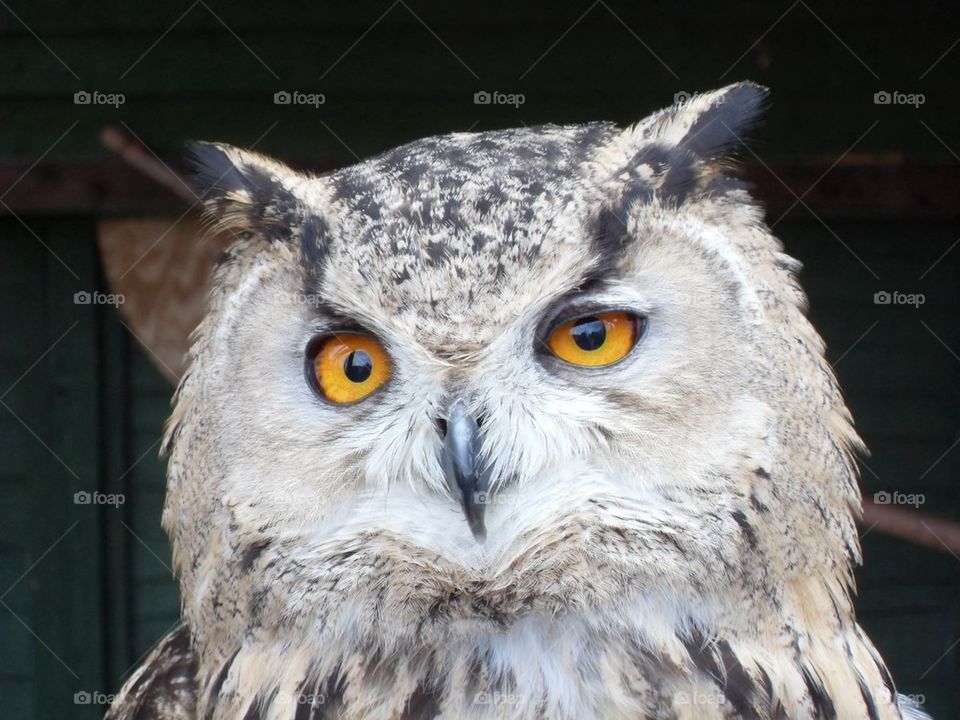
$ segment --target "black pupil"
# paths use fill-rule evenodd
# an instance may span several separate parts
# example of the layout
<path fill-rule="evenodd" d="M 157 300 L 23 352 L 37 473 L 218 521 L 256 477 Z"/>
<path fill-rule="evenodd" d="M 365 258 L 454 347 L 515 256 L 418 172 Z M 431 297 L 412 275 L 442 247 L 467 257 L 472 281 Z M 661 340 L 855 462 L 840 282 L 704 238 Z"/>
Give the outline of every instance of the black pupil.
<path fill-rule="evenodd" d="M 594 351 L 603 346 L 606 336 L 606 329 L 603 321 L 595 317 L 587 317 L 579 320 L 572 326 L 571 333 L 574 341 L 579 348 L 586 351 Z"/>
<path fill-rule="evenodd" d="M 368 353 L 362 350 L 355 350 L 348 355 L 344 363 L 344 372 L 347 378 L 354 383 L 361 383 L 367 380 L 370 376 L 372 372 L 373 363 Z"/>

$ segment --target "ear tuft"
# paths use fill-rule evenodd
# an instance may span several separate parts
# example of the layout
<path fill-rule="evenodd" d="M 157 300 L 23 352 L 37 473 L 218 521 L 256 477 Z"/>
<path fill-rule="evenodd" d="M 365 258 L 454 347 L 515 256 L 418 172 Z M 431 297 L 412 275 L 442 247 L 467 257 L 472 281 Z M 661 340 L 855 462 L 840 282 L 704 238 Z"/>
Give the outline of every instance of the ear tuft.
<path fill-rule="evenodd" d="M 187 158 L 193 172 L 188 176 L 188 180 L 196 195 L 206 203 L 216 197 L 223 197 L 230 193 L 242 192 L 245 187 L 245 180 L 238 166 L 239 156 L 243 153 L 239 149 L 223 144 L 198 141 L 192 141 L 187 144 Z"/>
<path fill-rule="evenodd" d="M 207 214 L 217 228 L 227 230 L 240 235 L 254 234 L 270 241 L 284 241 L 290 238 L 294 229 L 302 223 L 304 213 L 295 189 L 307 179 L 285 165 L 261 155 L 221 143 L 192 142 L 188 146 L 188 156 L 194 171 L 189 180 L 194 191 L 203 203 Z"/>
<path fill-rule="evenodd" d="M 672 106 L 653 114 L 626 131 L 633 144 L 656 143 L 672 149 L 691 152 L 702 160 L 720 157 L 724 152 L 743 143 L 746 135 L 762 116 L 769 93 L 767 88 L 751 82 L 741 82 L 715 90 L 680 99 Z"/>
<path fill-rule="evenodd" d="M 654 114 L 623 132 L 611 146 L 605 149 L 600 161 L 622 189 L 622 201 L 629 205 L 635 202 L 648 202 L 654 199 L 679 205 L 688 199 L 708 193 L 726 193 L 741 186 L 725 174 L 728 169 L 724 161 L 731 149 L 742 144 L 746 134 L 761 116 L 768 93 L 767 88 L 744 81 L 714 91 L 692 96 Z"/>
<path fill-rule="evenodd" d="M 741 82 L 718 90 L 694 96 L 688 100 L 678 103 L 668 111 L 673 132 L 683 133 L 676 145 L 704 159 L 718 157 L 731 148 L 742 144 L 746 135 L 762 116 L 770 92 L 767 88 L 751 82 Z"/>

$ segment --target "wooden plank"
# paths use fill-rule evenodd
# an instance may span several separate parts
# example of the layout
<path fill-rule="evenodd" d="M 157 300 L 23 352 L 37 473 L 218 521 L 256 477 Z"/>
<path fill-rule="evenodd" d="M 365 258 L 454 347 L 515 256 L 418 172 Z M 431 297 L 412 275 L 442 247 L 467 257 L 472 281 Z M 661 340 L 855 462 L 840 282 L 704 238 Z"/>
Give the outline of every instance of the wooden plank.
<path fill-rule="evenodd" d="M 43 361 L 44 391 L 33 395 L 43 438 L 80 479 L 74 478 L 47 452 L 43 477 L 33 488 L 33 497 L 47 525 L 40 548 L 45 546 L 71 522 L 77 522 L 72 531 L 31 574 L 38 579 L 37 609 L 38 631 L 60 656 L 59 660 L 47 651 L 38 655 L 38 678 L 60 678 L 57 687 L 74 691 L 49 693 L 42 682 L 37 688 L 39 717 L 69 716 L 80 718 L 96 718 L 103 708 L 75 706 L 73 692 L 103 688 L 103 598 L 99 579 L 102 573 L 101 506 L 74 504 L 74 492 L 99 488 L 99 426 L 90 420 L 97 416 L 99 404 L 96 385 L 88 379 L 95 377 L 98 360 L 95 307 L 74 304 L 74 292 L 96 287 L 97 263 L 90 222 L 49 220 L 34 227 L 60 259 L 44 251 L 45 314 L 48 319 L 47 345 L 59 336 L 61 323 L 77 320 L 78 324 Z M 80 678 L 70 677 L 61 661 L 71 668 Z M 51 404 L 59 409 L 50 414 Z"/>
<path fill-rule="evenodd" d="M 957 164 L 943 165 L 910 165 L 900 162 L 868 162 L 842 163 L 831 169 L 829 164 L 775 165 L 771 167 L 753 163 L 747 165 L 746 177 L 755 182 L 771 222 L 784 218 L 808 218 L 810 211 L 830 217 L 841 217 L 846 220 L 864 219 L 876 222 L 889 218 L 955 218 L 960 216 L 960 168 Z M 799 196 L 810 210 L 796 201 Z"/>
<path fill-rule="evenodd" d="M 62 213 L 77 213 L 102 214 L 155 212 L 158 207 L 166 208 L 165 212 L 182 212 L 183 204 L 181 200 L 119 161 L 97 162 L 81 162 L 70 164 L 42 164 L 25 175 L 31 163 L 3 163 L 0 168 L 0 193 L 11 187 L 3 202 L 17 214 Z M 3 214 L 8 214 L 7 208 L 2 208 Z"/>
<path fill-rule="evenodd" d="M 154 578 L 144 578 L 139 581 L 140 598 L 135 619 L 136 623 L 145 625 L 157 621 L 165 622 L 168 626 L 179 618 L 179 591 L 176 583 L 172 582 L 168 572 L 164 575 Z"/>
<path fill-rule="evenodd" d="M 130 423 L 126 431 L 132 454 L 143 458 L 126 478 L 132 499 L 126 510 L 130 527 L 140 538 L 130 545 L 131 615 L 128 632 L 134 657 L 146 651 L 179 617 L 179 589 L 170 569 L 172 562 L 169 543 L 160 525 L 165 489 L 164 464 L 157 456 L 158 448 L 155 444 L 169 411 L 169 399 L 173 389 L 158 373 L 135 341 L 129 346 Z M 159 388 L 166 390 L 162 401 L 157 397 Z M 140 541 L 150 547 L 149 552 Z"/>
<path fill-rule="evenodd" d="M 849 220 L 864 218 L 917 219 L 942 220 L 960 218 L 960 169 L 957 165 L 849 164 L 833 168 L 823 163 L 772 166 L 774 177 L 768 168 L 756 163 L 744 163 L 744 176 L 755 184 L 756 195 L 765 206 L 770 222 L 777 221 L 789 210 L 788 221 L 807 221 L 811 210 L 822 218 Z M 11 188 L 3 202 L 17 214 L 84 213 L 103 215 L 143 215 L 172 214 L 174 218 L 188 208 L 186 203 L 117 160 L 41 163 L 28 172 L 31 162 L 8 162 L 0 164 L 0 194 Z M 304 161 L 291 163 L 300 168 L 321 172 L 335 168 L 336 160 Z M 809 210 L 795 203 L 795 195 L 801 195 L 812 186 L 813 190 L 803 199 Z M 804 230 L 805 235 L 829 235 L 828 229 L 816 228 Z M 182 159 L 173 157 L 167 162 L 185 172 Z M 827 175 L 820 183 L 814 184 L 828 169 Z M 0 215 L 9 213 L 6 208 L 0 207 Z M 833 230 L 843 238 L 843 229 Z M 792 195 L 781 182 L 793 189 Z"/>
<path fill-rule="evenodd" d="M 112 306 L 100 306 L 97 318 L 99 329 L 99 351 L 102 359 L 98 376 L 98 389 L 101 400 L 101 411 L 98 420 L 102 441 L 103 491 L 108 494 L 123 495 L 124 504 L 101 514 L 104 543 L 104 606 L 105 619 L 103 640 L 105 648 L 104 690 L 109 693 L 118 689 L 122 683 L 121 677 L 137 657 L 132 648 L 130 628 L 132 621 L 131 601 L 132 581 L 130 570 L 130 546 L 133 540 L 124 525 L 130 522 L 130 506 L 133 496 L 128 478 L 130 467 L 138 457 L 132 455 L 128 439 L 130 422 L 129 337 Z M 101 276 L 99 289 L 109 293 Z"/>

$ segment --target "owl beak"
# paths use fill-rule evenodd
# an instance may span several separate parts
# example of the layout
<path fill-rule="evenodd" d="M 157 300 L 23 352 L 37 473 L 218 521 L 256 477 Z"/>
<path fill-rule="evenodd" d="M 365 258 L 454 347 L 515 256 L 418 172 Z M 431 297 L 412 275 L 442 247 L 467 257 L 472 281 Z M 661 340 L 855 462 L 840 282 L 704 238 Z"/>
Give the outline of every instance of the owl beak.
<path fill-rule="evenodd" d="M 488 475 L 483 470 L 480 458 L 480 448 L 479 427 L 476 418 L 469 414 L 467 403 L 461 399 L 456 399 L 450 405 L 443 435 L 442 463 L 448 485 L 453 494 L 460 502 L 472 533 L 478 542 L 483 542 L 486 537 L 484 514 L 489 484 Z"/>

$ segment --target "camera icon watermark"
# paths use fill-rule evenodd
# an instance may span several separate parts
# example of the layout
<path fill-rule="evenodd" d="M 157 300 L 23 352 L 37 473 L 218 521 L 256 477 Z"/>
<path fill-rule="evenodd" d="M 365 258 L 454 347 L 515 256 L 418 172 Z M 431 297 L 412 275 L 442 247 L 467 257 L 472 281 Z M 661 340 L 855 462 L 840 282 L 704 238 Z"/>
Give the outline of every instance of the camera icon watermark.
<path fill-rule="evenodd" d="M 474 505 L 489 507 L 504 505 L 515 502 L 515 497 L 499 493 L 494 493 L 488 490 L 478 490 L 471 493 L 472 501 Z"/>
<path fill-rule="evenodd" d="M 82 90 L 74 93 L 72 102 L 76 105 L 105 105 L 117 108 L 125 103 L 125 95 L 122 93 L 105 93 L 97 90 L 91 91 Z"/>
<path fill-rule="evenodd" d="M 679 104 L 684 103 L 688 101 L 693 97 L 693 93 L 684 90 L 680 90 L 674 94 L 674 103 Z"/>
<path fill-rule="evenodd" d="M 97 291 L 92 292 L 86 291 L 77 291 L 72 298 L 75 305 L 109 305 L 117 307 L 125 302 L 125 296 L 122 294 L 104 293 Z"/>
<path fill-rule="evenodd" d="M 116 696 L 113 694 L 104 693 L 99 691 L 92 691 L 81 690 L 73 694 L 73 703 L 76 705 L 108 705 L 112 704 Z"/>
<path fill-rule="evenodd" d="M 873 495 L 874 503 L 880 505 L 906 505 L 918 508 L 925 503 L 925 495 L 921 493 L 905 493 L 897 491 L 879 491 Z"/>
<path fill-rule="evenodd" d="M 874 105 L 906 105 L 918 108 L 925 103 L 926 99 L 924 93 L 905 93 L 897 91 L 879 91 L 874 94 L 873 99 Z"/>
<path fill-rule="evenodd" d="M 492 494 L 488 491 L 476 491 L 472 493 L 472 500 L 475 505 L 489 506 L 497 504 L 503 500 L 499 495 Z"/>
<path fill-rule="evenodd" d="M 907 305 L 912 306 L 916 309 L 925 303 L 925 295 L 921 293 L 905 293 L 897 291 L 879 291 L 874 294 L 873 301 L 875 305 Z"/>
<path fill-rule="evenodd" d="M 273 103 L 276 105 L 289 105 L 310 106 L 316 109 L 321 105 L 325 104 L 326 100 L 325 94 L 321 93 L 306 93 L 296 90 L 291 91 L 281 90 L 273 94 Z"/>
<path fill-rule="evenodd" d="M 498 91 L 489 91 L 484 90 L 474 93 L 473 98 L 474 105 L 508 105 L 517 108 L 525 103 L 525 95 L 521 93 L 505 93 Z"/>
<path fill-rule="evenodd" d="M 105 505 L 117 508 L 125 503 L 125 495 L 121 493 L 110 494 L 102 493 L 98 491 L 91 492 L 85 491 L 79 491 L 74 494 L 73 499 L 75 505 Z"/>

